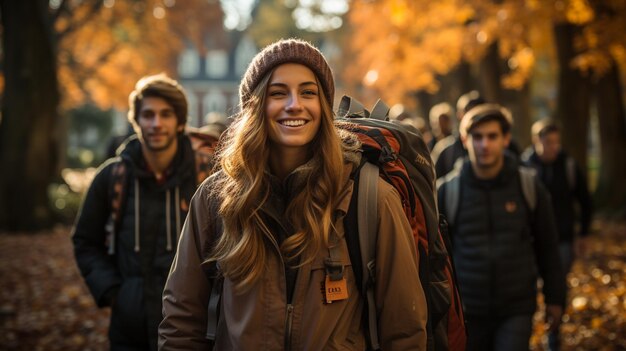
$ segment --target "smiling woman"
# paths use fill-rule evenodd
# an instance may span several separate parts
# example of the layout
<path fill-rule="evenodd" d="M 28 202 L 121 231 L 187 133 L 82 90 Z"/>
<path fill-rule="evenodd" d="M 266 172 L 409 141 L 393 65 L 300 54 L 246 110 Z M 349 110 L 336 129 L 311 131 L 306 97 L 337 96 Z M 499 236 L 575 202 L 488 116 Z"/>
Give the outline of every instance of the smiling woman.
<path fill-rule="evenodd" d="M 328 350 L 365 350 L 369 336 L 362 326 L 364 300 L 357 286 L 344 233 L 345 226 L 352 225 L 345 217 L 353 201 L 353 181 L 351 175 L 360 166 L 359 142 L 355 136 L 338 127 L 333 114 L 334 80 L 329 66 L 318 49 L 300 39 L 280 40 L 267 47 L 252 60 L 239 87 L 241 111 L 224 137 L 218 154 L 219 170 L 200 187 L 191 203 L 189 215 L 164 293 L 164 319 L 160 327 L 160 346 L 162 350 L 202 349 L 213 343 L 215 349 Z M 377 244 L 376 281 L 385 282 L 375 288 L 377 317 L 383 327 L 377 336 L 383 349 L 425 350 L 426 303 L 418 274 L 418 264 L 410 226 L 404 214 L 398 193 L 382 179 L 378 179 L 378 213 L 370 214 L 377 217 L 378 230 L 385 233 L 385 241 Z"/>

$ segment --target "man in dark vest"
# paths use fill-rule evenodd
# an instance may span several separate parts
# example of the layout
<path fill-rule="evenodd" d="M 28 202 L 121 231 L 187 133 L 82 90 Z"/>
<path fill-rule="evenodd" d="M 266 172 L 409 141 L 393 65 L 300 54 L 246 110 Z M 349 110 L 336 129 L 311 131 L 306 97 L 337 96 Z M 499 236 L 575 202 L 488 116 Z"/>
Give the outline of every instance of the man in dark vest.
<path fill-rule="evenodd" d="M 76 260 L 86 284 L 99 307 L 110 306 L 112 311 L 109 332 L 111 350 L 157 350 L 157 328 L 162 318 L 161 295 L 176 249 L 177 239 L 188 210 L 188 205 L 196 187 L 196 171 L 193 150 L 189 139 L 183 132 L 187 119 L 187 101 L 182 87 L 175 81 L 162 74 L 141 79 L 130 96 L 128 118 L 137 133 L 122 144 L 118 156 L 106 161 L 99 169 L 88 191 L 75 225 L 73 239 Z M 123 189 L 124 196 L 118 199 L 113 195 Z"/>
<path fill-rule="evenodd" d="M 444 178 L 438 189 L 439 207 L 450 223 L 450 235 L 452 243 L 452 252 L 458 276 L 459 286 L 465 306 L 468 331 L 468 351 L 487 350 L 527 351 L 532 330 L 532 318 L 536 309 L 537 289 L 537 278 L 542 277 L 546 308 L 546 320 L 552 330 L 559 326 L 565 295 L 565 279 L 559 258 L 557 235 L 549 195 L 529 169 L 520 169 L 516 158 L 506 151 L 510 141 L 512 120 L 509 111 L 496 104 L 483 104 L 470 110 L 464 117 L 460 127 L 461 138 L 468 152 L 469 159 Z M 525 179 L 530 181 L 531 196 L 524 191 L 522 183 Z"/>

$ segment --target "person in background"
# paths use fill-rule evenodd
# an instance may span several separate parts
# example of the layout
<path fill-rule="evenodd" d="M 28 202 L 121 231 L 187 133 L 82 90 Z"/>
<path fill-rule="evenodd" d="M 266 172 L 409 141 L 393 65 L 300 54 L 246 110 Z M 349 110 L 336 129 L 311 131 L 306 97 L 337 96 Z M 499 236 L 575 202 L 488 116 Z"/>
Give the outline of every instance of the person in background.
<path fill-rule="evenodd" d="M 400 104 L 396 104 L 390 108 L 389 112 L 389 116 L 390 120 L 394 121 L 394 120 L 404 125 L 408 126 L 414 131 L 418 131 L 422 136 L 423 140 L 427 143 L 431 140 L 432 136 L 431 132 L 428 129 L 426 122 L 422 117 L 418 116 L 406 109 L 404 105 Z"/>
<path fill-rule="evenodd" d="M 584 254 L 592 217 L 592 202 L 588 187 L 586 176 L 573 158 L 562 149 L 560 129 L 557 123 L 553 119 L 546 118 L 538 121 L 533 124 L 531 131 L 533 145 L 522 154 L 522 160 L 524 164 L 535 169 L 538 177 L 548 190 L 553 200 L 552 204 L 559 234 L 559 248 L 562 264 L 566 273 L 570 271 L 574 259 Z M 558 330 L 554 330 L 549 336 L 549 342 L 550 350 L 555 351 L 560 349 L 560 343 Z"/>
<path fill-rule="evenodd" d="M 109 337 L 111 350 L 157 350 L 158 326 L 162 318 L 161 294 L 175 253 L 178 236 L 196 186 L 194 155 L 189 138 L 183 132 L 187 119 L 187 100 L 182 88 L 175 80 L 160 74 L 141 78 L 130 95 L 128 118 L 136 133 L 122 144 L 118 156 L 107 160 L 99 169 L 88 190 L 75 224 L 72 237 L 77 264 L 85 282 L 99 307 L 111 307 Z M 116 198 L 115 191 L 121 191 L 123 196 Z"/>
<path fill-rule="evenodd" d="M 429 119 L 432 138 L 427 145 L 431 152 L 437 142 L 447 137 L 452 135 L 453 125 L 452 116 L 453 118 L 453 112 L 450 104 L 443 102 L 432 107 L 429 114 Z"/>
<path fill-rule="evenodd" d="M 288 39 L 272 43 L 253 58 L 240 85 L 239 93 L 242 110 L 224 136 L 222 149 L 218 154 L 220 169 L 205 181 L 194 196 L 163 296 L 163 320 L 159 329 L 161 350 L 191 350 L 210 349 L 212 342 L 216 350 L 366 350 L 367 334 L 364 319 L 364 299 L 357 288 L 344 233 L 344 217 L 350 208 L 353 189 L 351 175 L 360 161 L 358 137 L 337 128 L 332 109 L 335 86 L 331 70 L 320 51 L 308 43 L 297 39 Z M 397 190 L 380 178 L 378 182 L 378 214 L 378 230 L 385 239 L 376 243 L 376 285 L 374 289 L 381 347 L 385 350 L 425 350 L 427 313 L 425 296 L 418 276 L 419 264 L 410 225 L 404 213 Z"/>
<path fill-rule="evenodd" d="M 460 128 L 461 139 L 468 151 L 469 159 L 444 178 L 438 187 L 438 203 L 442 214 L 448 219 L 452 249 L 460 290 L 465 308 L 468 332 L 467 351 L 503 350 L 512 351 L 528 351 L 532 329 L 532 323 L 537 301 L 537 278 L 542 277 L 546 309 L 546 321 L 551 331 L 559 327 L 565 296 L 565 278 L 559 257 L 558 236 L 549 195 L 538 179 L 532 175 L 530 187 L 534 190 L 533 204 L 524 189 L 522 175 L 517 159 L 506 151 L 510 141 L 512 121 L 509 111 L 496 104 L 483 104 L 468 111 L 463 118 Z"/>
<path fill-rule="evenodd" d="M 454 169 L 455 163 L 458 159 L 463 159 L 467 154 L 459 135 L 451 135 L 442 139 L 434 145 L 431 154 L 435 168 L 436 177 L 440 178 L 444 176 Z M 460 125 L 464 115 L 474 107 L 486 103 L 477 91 L 473 90 L 461 96 L 457 101 L 457 106 L 456 113 L 458 124 Z"/>

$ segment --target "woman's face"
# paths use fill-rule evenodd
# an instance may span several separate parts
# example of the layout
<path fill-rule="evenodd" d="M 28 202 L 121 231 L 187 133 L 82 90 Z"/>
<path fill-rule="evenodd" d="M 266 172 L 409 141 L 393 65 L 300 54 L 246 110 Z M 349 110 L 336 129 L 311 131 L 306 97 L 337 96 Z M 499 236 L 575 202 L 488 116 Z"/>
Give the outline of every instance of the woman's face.
<path fill-rule="evenodd" d="M 265 117 L 268 123 L 269 137 L 273 147 L 281 148 L 285 151 L 291 150 L 295 151 L 299 149 L 307 152 L 307 146 L 315 137 L 320 127 L 321 121 L 321 106 L 320 99 L 321 91 L 318 86 L 314 73 L 307 67 L 301 64 L 287 63 L 279 66 L 274 70 L 268 83 L 265 101 Z"/>

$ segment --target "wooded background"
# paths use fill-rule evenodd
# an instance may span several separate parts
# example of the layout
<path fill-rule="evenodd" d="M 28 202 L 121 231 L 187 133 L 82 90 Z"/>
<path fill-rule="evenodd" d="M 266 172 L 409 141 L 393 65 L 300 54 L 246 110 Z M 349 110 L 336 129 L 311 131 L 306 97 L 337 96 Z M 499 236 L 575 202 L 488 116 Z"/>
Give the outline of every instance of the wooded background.
<path fill-rule="evenodd" d="M 332 38 L 342 48 L 341 59 L 333 66 L 342 90 L 368 103 L 380 95 L 390 104 L 403 103 L 423 117 L 434 104 L 446 101 L 454 104 L 459 95 L 476 88 L 489 100 L 501 103 L 513 110 L 515 121 L 514 135 L 523 148 L 529 144 L 531 123 L 538 118 L 552 115 L 562 123 L 564 146 L 585 168 L 589 159 L 591 130 L 597 130 L 599 155 L 592 168 L 597 169 L 596 207 L 608 213 L 626 217 L 626 118 L 623 86 L 626 79 L 626 2 L 621 0 L 438 0 L 354 0 L 347 3 L 345 11 L 330 14 L 324 0 L 259 0 L 254 2 L 252 22 L 243 26 L 260 47 L 282 37 L 298 36 L 316 42 L 323 38 Z M 0 118 L 0 230 L 12 231 L 48 228 L 59 220 L 50 200 L 50 185 L 61 181 L 60 174 L 66 166 L 67 130 L 76 118 L 69 118 L 71 109 L 86 105 L 104 109 L 125 109 L 128 95 L 138 78 L 144 75 L 163 71 L 175 76 L 176 59 L 186 40 L 190 40 L 201 50 L 207 42 L 228 44 L 223 7 L 235 0 L 0 0 L 1 31 L 0 82 L 2 114 Z M 313 18 L 308 27 L 299 22 L 305 12 Z"/>

